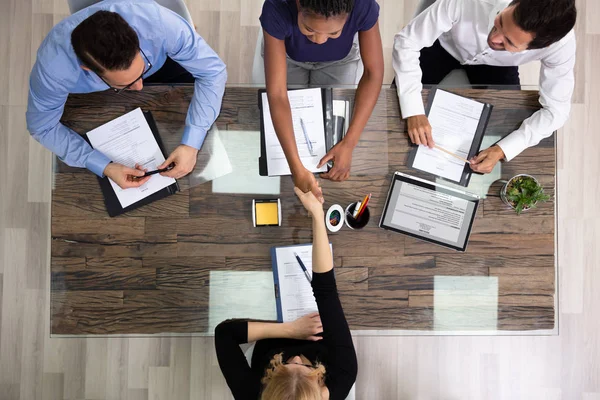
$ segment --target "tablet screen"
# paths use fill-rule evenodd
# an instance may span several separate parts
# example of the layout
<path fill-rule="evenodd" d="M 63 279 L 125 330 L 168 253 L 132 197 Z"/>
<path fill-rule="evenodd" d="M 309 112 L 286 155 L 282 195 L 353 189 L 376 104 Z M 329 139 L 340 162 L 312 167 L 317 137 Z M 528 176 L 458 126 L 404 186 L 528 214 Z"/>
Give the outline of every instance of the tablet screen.
<path fill-rule="evenodd" d="M 479 199 L 477 196 L 445 187 L 420 179 L 397 173 L 394 177 L 380 224 L 381 227 L 399 232 L 457 250 L 465 251 Z"/>

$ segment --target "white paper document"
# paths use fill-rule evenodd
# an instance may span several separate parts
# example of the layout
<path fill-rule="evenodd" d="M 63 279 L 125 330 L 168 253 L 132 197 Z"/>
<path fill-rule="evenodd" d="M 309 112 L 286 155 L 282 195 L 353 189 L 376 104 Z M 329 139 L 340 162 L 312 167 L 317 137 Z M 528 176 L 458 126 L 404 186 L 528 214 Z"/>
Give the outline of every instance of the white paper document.
<path fill-rule="evenodd" d="M 293 321 L 298 318 L 311 313 L 318 311 L 317 305 L 314 297 L 311 284 L 310 284 L 293 253 L 296 252 L 302 261 L 312 278 L 312 245 L 301 245 L 297 246 L 280 247 L 275 249 L 281 306 L 283 322 Z"/>
<path fill-rule="evenodd" d="M 458 243 L 467 210 L 469 201 L 452 196 L 438 191 L 434 191 L 415 185 L 405 183 L 401 185 L 399 194 L 391 221 L 393 224 L 420 235 L 429 237 L 447 242 Z"/>
<path fill-rule="evenodd" d="M 473 100 L 437 89 L 428 117 L 429 122 L 432 128 L 432 136 L 435 144 L 463 158 L 467 158 L 475 136 L 483 110 L 484 104 Z M 456 182 L 460 182 L 465 163 L 435 148 L 431 149 L 421 144 L 418 149 L 412 167 Z"/>
<path fill-rule="evenodd" d="M 321 88 L 314 88 L 288 91 L 288 97 L 291 109 L 293 126 L 298 152 L 303 165 L 312 172 L 323 172 L 327 171 L 327 165 L 317 169 L 318 162 L 326 153 L 326 149 L 322 95 Z M 284 153 L 276 134 L 271 117 L 269 104 L 266 93 L 262 93 L 262 108 L 264 124 L 268 176 L 290 175 L 291 172 Z M 301 118 L 304 123 L 308 139 L 312 145 L 313 152 L 311 153 L 301 125 Z"/>
<path fill-rule="evenodd" d="M 89 139 L 93 148 L 101 152 L 114 162 L 133 168 L 136 163 L 149 170 L 155 170 L 165 159 L 151 130 L 140 108 L 138 108 L 87 133 Z M 113 181 L 109 179 L 120 203 L 123 208 L 135 203 L 175 183 L 175 179 L 155 174 L 143 185 L 137 188 L 122 189 Z"/>

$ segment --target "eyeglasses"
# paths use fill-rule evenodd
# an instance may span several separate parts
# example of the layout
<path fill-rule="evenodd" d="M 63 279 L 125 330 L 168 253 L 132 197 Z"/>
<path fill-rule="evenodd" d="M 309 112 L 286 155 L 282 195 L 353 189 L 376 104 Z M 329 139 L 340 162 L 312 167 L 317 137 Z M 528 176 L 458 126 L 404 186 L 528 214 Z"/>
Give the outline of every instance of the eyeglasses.
<path fill-rule="evenodd" d="M 140 47 L 140 51 L 146 61 L 146 66 L 142 74 L 135 80 L 129 84 L 121 88 L 116 88 L 112 86 L 101 77 L 103 76 L 98 75 L 101 80 L 110 88 L 117 94 L 119 94 L 124 91 L 127 90 L 137 82 L 144 77 L 144 75 L 148 73 L 152 67 L 152 64 L 147 57 L 141 48 Z"/>
<path fill-rule="evenodd" d="M 312 369 L 318 369 L 318 367 L 311 364 L 306 364 L 290 362 L 285 361 L 281 363 L 284 365 L 299 365 Z"/>

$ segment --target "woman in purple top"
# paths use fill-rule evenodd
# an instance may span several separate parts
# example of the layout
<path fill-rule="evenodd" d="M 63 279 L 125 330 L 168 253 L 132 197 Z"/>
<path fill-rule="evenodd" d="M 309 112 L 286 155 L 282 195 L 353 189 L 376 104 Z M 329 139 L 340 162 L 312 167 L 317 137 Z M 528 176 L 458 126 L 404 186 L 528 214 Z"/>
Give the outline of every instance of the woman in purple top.
<path fill-rule="evenodd" d="M 333 168 L 320 177 L 341 182 L 349 177 L 353 150 L 373 110 L 381 88 L 384 71 L 382 46 L 378 23 L 379 7 L 375 0 L 265 0 L 260 19 L 264 35 L 264 60 L 267 92 L 273 124 L 289 165 L 295 185 L 305 192 L 311 191 L 323 203 L 322 193 L 314 175 L 304 167 L 299 157 L 293 129 L 291 111 L 287 95 L 287 84 L 300 85 L 325 86 L 345 84 L 355 84 L 360 59 L 365 67 L 356 92 L 353 115 L 345 138 L 330 150 L 319 162 L 319 167 L 330 161 L 334 163 Z"/>

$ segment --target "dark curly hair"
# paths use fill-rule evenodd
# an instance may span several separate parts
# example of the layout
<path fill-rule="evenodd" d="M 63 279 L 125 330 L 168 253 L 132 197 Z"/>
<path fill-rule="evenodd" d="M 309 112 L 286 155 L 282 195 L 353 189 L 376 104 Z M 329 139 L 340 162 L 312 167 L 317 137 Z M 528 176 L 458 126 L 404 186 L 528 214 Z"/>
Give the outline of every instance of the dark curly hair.
<path fill-rule="evenodd" d="M 326 18 L 349 14 L 352 10 L 354 6 L 354 0 L 299 0 L 300 7 L 300 11 L 320 15 Z"/>
<path fill-rule="evenodd" d="M 71 43 L 77 56 L 85 66 L 98 74 L 102 74 L 106 70 L 125 70 L 129 68 L 140 49 L 138 36 L 131 26 L 117 13 L 106 11 L 98 11 L 83 21 L 71 32 Z"/>

